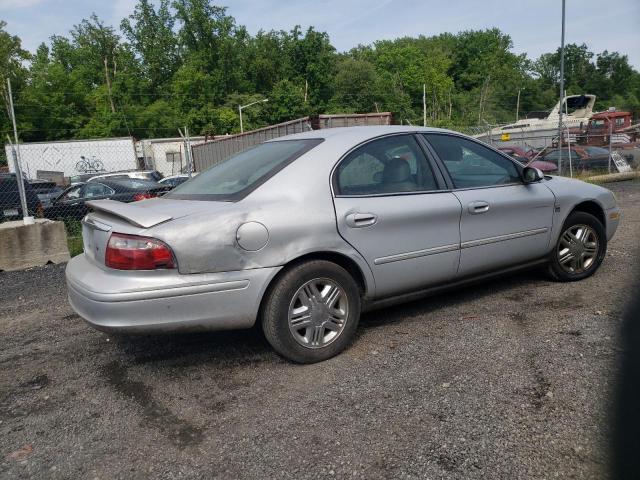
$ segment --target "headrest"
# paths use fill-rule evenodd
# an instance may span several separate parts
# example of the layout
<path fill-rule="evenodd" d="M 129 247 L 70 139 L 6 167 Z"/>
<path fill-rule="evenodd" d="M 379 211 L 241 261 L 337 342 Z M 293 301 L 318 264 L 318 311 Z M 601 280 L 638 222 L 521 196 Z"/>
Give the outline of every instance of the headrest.
<path fill-rule="evenodd" d="M 383 183 L 394 183 L 403 182 L 409 180 L 411 176 L 411 173 L 409 164 L 405 159 L 398 157 L 393 157 L 385 166 L 383 172 L 383 177 L 382 179 Z"/>

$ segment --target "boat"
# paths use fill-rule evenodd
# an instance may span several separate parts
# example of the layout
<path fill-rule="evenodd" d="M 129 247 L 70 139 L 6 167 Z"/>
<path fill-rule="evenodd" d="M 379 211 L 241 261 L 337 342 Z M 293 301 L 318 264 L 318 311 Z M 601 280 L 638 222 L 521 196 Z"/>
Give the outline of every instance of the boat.
<path fill-rule="evenodd" d="M 476 138 L 486 143 L 503 146 L 516 145 L 526 150 L 531 149 L 538 150 L 551 145 L 558 134 L 559 116 L 561 105 L 563 110 L 563 126 L 568 129 L 577 128 L 582 128 L 594 114 L 593 109 L 596 99 L 596 95 L 585 94 L 565 96 L 562 102 L 558 102 L 550 112 L 532 112 L 526 118 L 519 120 L 514 123 L 495 127 L 485 132 L 475 135 Z"/>

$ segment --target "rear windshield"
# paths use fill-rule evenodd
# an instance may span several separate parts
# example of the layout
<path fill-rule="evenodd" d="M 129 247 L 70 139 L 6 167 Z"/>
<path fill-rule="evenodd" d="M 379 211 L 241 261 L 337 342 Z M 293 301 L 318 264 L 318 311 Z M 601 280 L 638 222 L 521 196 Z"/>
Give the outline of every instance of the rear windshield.
<path fill-rule="evenodd" d="M 172 190 L 165 198 L 203 200 L 235 201 L 242 198 L 294 160 L 323 141 L 319 139 L 304 139 L 302 140 L 286 140 L 264 143 L 239 153 L 208 169 Z"/>

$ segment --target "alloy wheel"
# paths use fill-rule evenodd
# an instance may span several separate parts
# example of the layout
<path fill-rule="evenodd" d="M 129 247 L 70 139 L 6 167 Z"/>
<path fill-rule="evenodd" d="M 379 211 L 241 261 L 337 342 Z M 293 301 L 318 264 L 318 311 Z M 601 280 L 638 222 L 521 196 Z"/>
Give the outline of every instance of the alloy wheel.
<path fill-rule="evenodd" d="M 290 332 L 297 343 L 307 348 L 322 348 L 334 342 L 343 331 L 348 319 L 349 311 L 347 295 L 342 287 L 334 281 L 326 278 L 316 278 L 305 283 L 296 291 L 290 303 L 288 314 L 288 323 Z"/>
<path fill-rule="evenodd" d="M 571 274 L 579 274 L 583 273 L 596 263 L 597 257 L 599 250 L 599 242 L 597 234 L 592 227 L 582 224 L 573 225 L 565 230 L 560 238 L 557 249 L 557 256 L 559 264 L 564 271 Z"/>

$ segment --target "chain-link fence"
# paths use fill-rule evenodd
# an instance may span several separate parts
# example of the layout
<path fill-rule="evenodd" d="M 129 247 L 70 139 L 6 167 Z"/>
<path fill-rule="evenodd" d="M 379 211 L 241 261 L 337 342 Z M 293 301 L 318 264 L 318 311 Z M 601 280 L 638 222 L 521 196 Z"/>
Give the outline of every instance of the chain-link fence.
<path fill-rule="evenodd" d="M 66 226 L 72 255 L 82 250 L 80 221 L 89 210 L 87 202 L 91 200 L 108 199 L 130 202 L 162 195 L 187 179 L 190 165 L 194 175 L 240 151 L 267 140 L 298 132 L 340 126 L 363 125 L 387 125 L 393 123 L 393 116 L 387 112 L 362 115 L 326 115 L 307 117 L 241 134 L 216 137 L 164 138 L 138 140 L 133 137 L 29 143 L 20 143 L 18 153 L 24 177 L 28 213 L 32 216 L 63 220 Z M 450 129 L 469 135 L 502 151 L 524 164 L 530 164 L 549 174 L 558 174 L 582 178 L 594 174 L 638 169 L 640 162 L 640 143 L 634 143 L 635 138 L 623 135 L 567 130 L 560 141 L 556 128 L 543 131 L 512 130 L 505 132 L 502 127 L 485 126 L 458 126 Z M 18 220 L 23 216 L 11 148 L 8 144 L 4 150 L 9 165 L 0 176 L 0 221 Z"/>

